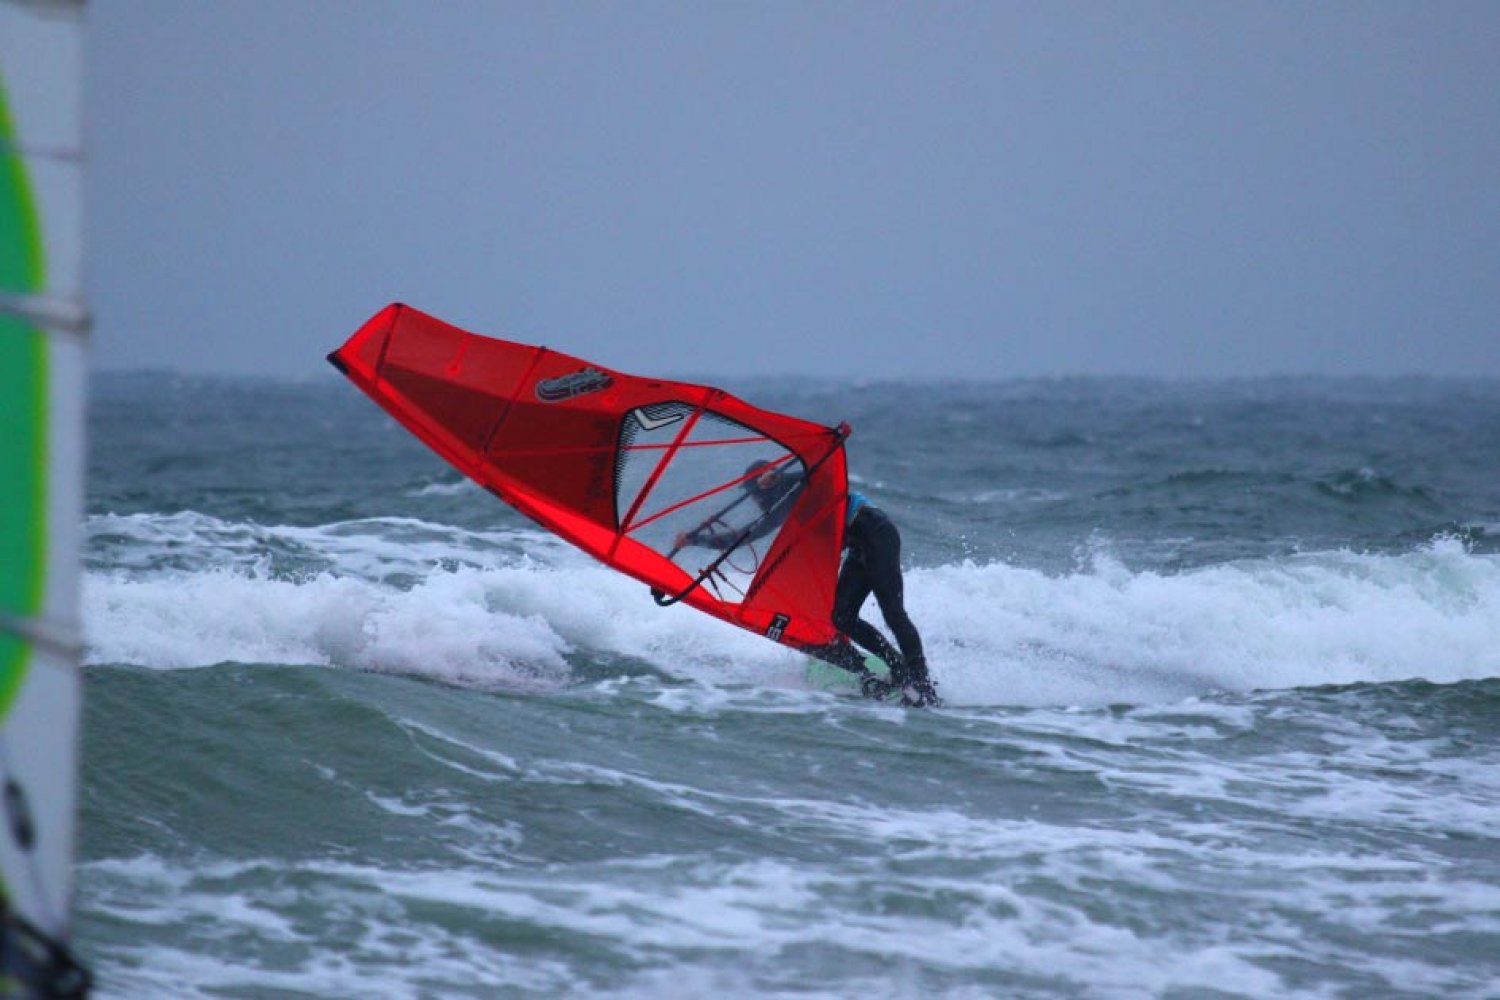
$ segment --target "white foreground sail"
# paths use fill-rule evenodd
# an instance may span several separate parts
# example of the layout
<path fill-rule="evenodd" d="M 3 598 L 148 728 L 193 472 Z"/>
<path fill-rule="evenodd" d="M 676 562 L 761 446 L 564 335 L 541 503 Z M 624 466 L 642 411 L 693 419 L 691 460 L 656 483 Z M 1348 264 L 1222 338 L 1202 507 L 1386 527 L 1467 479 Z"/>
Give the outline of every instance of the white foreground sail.
<path fill-rule="evenodd" d="M 88 981 L 65 951 L 70 931 L 80 699 L 79 549 L 82 509 L 85 340 L 89 317 L 83 291 L 82 3 L 62 0 L 0 0 L 0 804 L 0 895 L 4 921 L 0 939 L 0 996 L 80 995 Z"/>

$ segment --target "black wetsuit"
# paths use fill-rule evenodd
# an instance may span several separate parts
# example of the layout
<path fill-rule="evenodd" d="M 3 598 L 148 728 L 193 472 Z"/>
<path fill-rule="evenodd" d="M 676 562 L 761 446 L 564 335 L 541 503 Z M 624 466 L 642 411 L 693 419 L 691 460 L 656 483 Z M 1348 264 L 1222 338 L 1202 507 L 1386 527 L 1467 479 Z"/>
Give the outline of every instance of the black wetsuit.
<path fill-rule="evenodd" d="M 883 511 L 867 504 L 860 508 L 845 534 L 846 556 L 837 581 L 833 611 L 833 625 L 860 646 L 873 652 L 892 666 L 893 681 L 926 679 L 927 672 L 921 639 L 904 606 L 904 590 L 900 562 L 901 540 L 896 526 Z M 899 655 L 878 629 L 858 615 L 860 608 L 873 591 L 883 617 L 900 647 Z M 898 676 L 898 667 L 904 667 L 905 678 Z"/>
<path fill-rule="evenodd" d="M 902 689 L 908 703 L 931 704 L 937 697 L 929 677 L 920 636 L 904 607 L 904 588 L 900 565 L 901 540 L 896 526 L 882 510 L 863 502 L 845 532 L 845 557 L 836 585 L 832 620 L 835 627 L 862 647 L 878 655 L 890 668 L 891 683 L 885 688 L 869 674 L 862 657 L 849 643 L 841 641 L 811 652 L 839 667 L 861 675 L 866 693 L 879 695 L 890 689 Z M 873 591 L 884 619 L 901 647 L 898 652 L 874 625 L 858 616 L 861 606 Z"/>
<path fill-rule="evenodd" d="M 844 639 L 806 652 L 860 676 L 865 693 L 878 696 L 899 689 L 908 704 L 932 704 L 937 697 L 928 674 L 921 638 L 904 607 L 904 589 L 900 563 L 901 541 L 897 527 L 884 512 L 855 495 L 858 505 L 844 535 L 845 556 L 835 587 L 832 623 L 838 631 L 882 659 L 891 670 L 888 685 L 872 676 L 859 652 Z M 800 472 L 781 475 L 769 489 L 760 488 L 756 480 L 747 480 L 746 489 L 764 515 L 746 532 L 705 525 L 683 536 L 683 542 L 722 549 L 763 536 L 780 527 L 793 505 L 784 501 L 804 484 Z M 859 617 L 860 608 L 873 592 L 884 619 L 899 644 L 899 652 L 873 624 Z"/>

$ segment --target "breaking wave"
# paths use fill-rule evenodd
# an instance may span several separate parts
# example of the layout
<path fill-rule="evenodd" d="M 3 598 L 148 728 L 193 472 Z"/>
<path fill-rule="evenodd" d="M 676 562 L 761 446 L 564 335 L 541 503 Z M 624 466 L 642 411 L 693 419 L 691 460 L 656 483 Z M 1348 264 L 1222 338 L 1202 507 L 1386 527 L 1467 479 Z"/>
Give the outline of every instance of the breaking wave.
<path fill-rule="evenodd" d="M 553 688 L 603 674 L 651 671 L 687 682 L 802 686 L 805 660 L 787 650 L 684 608 L 658 609 L 641 585 L 588 560 L 546 534 L 527 530 L 476 532 L 401 517 L 309 527 L 260 527 L 188 513 L 90 519 L 90 552 L 97 555 L 84 587 L 88 662 L 173 669 L 229 662 L 299 664 L 411 674 L 465 686 Z M 927 642 L 934 675 L 950 703 L 977 705 L 1105 704 L 1171 701 L 1209 692 L 1423 679 L 1443 683 L 1500 676 L 1500 557 L 1473 553 L 1458 540 L 1444 539 L 1398 555 L 1327 552 L 1226 563 L 1174 573 L 1132 570 L 1104 550 L 1074 572 L 1059 575 L 1001 563 L 960 563 L 911 570 L 907 575 L 908 605 Z"/>

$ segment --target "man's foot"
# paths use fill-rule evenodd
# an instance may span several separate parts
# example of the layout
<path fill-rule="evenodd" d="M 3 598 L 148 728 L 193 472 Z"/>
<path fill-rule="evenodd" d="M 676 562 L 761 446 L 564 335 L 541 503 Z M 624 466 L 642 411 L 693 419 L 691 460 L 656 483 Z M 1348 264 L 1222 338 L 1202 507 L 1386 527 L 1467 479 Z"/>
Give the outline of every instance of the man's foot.
<path fill-rule="evenodd" d="M 911 682 L 912 674 L 905 660 L 894 653 L 882 657 L 888 668 L 890 685 L 894 688 L 902 688 Z"/>
<path fill-rule="evenodd" d="M 886 698 L 894 689 L 891 684 L 867 670 L 860 677 L 860 684 L 861 692 L 864 697 L 880 700 Z"/>
<path fill-rule="evenodd" d="M 924 679 L 907 683 L 901 688 L 902 704 L 908 707 L 935 707 L 941 704 L 934 687 L 929 680 Z"/>

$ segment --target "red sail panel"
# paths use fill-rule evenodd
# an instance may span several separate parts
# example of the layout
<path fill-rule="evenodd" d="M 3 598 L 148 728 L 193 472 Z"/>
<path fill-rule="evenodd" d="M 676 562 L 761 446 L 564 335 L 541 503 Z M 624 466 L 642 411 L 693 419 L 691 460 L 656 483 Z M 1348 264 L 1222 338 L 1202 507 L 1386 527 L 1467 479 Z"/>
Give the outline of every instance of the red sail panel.
<path fill-rule="evenodd" d="M 612 567 L 672 595 L 689 590 L 683 603 L 794 647 L 822 646 L 838 636 L 830 623 L 848 488 L 840 430 L 754 407 L 717 388 L 633 376 L 548 349 L 471 334 L 404 305 L 392 304 L 364 324 L 330 359 L 361 389 L 456 468 L 550 530 Z M 775 504 L 750 487 L 768 466 L 782 474 Z"/>

